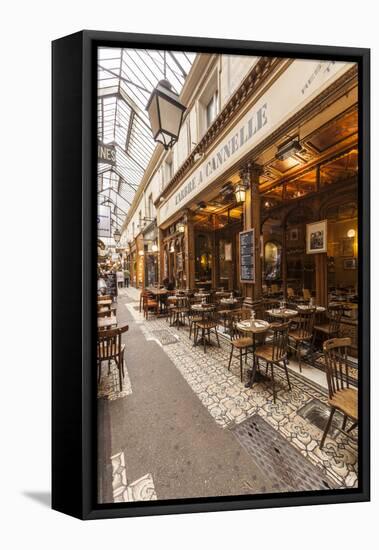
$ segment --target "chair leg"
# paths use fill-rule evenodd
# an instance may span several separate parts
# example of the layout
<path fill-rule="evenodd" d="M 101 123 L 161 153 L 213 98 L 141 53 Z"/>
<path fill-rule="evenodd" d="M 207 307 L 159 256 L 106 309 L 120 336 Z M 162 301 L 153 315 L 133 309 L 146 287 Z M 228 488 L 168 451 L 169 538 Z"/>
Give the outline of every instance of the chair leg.
<path fill-rule="evenodd" d="M 302 372 L 301 359 L 301 348 L 299 344 L 297 344 L 297 356 L 299 368 L 299 371 Z"/>
<path fill-rule="evenodd" d="M 220 349 L 219 335 L 218 337 L 217 327 L 215 327 L 215 332 L 218 346 Z"/>
<path fill-rule="evenodd" d="M 286 359 L 283 360 L 284 368 L 285 372 L 289 388 L 290 392 L 292 388 L 290 380 L 288 370 L 287 363 Z"/>
<path fill-rule="evenodd" d="M 118 365 L 119 375 L 119 379 L 120 391 L 121 393 L 123 389 L 122 380 L 122 368 L 120 364 Z"/>
<path fill-rule="evenodd" d="M 270 363 L 271 370 L 271 374 L 272 384 L 273 394 L 274 404 L 276 404 L 276 394 L 275 381 L 274 374 L 273 363 Z"/>
<path fill-rule="evenodd" d="M 240 377 L 242 383 L 243 375 L 243 370 L 242 353 L 242 349 L 240 349 L 240 353 L 239 357 L 240 361 Z"/>
<path fill-rule="evenodd" d="M 340 429 L 345 430 L 347 422 L 347 415 L 344 415 L 343 421 L 342 424 L 342 428 Z"/>
<path fill-rule="evenodd" d="M 100 360 L 98 363 L 98 383 L 100 383 L 101 377 L 101 366 L 102 364 Z"/>
<path fill-rule="evenodd" d="M 203 347 L 204 353 L 206 353 L 206 343 L 205 330 L 203 327 L 202 331 Z"/>
<path fill-rule="evenodd" d="M 230 370 L 232 358 L 233 356 L 234 347 L 232 343 L 231 348 L 230 357 L 229 359 L 228 370 Z"/>
<path fill-rule="evenodd" d="M 327 435 L 330 428 L 333 417 L 335 412 L 335 408 L 333 406 L 331 409 L 330 415 L 325 428 L 320 444 L 320 449 L 322 449 Z"/>

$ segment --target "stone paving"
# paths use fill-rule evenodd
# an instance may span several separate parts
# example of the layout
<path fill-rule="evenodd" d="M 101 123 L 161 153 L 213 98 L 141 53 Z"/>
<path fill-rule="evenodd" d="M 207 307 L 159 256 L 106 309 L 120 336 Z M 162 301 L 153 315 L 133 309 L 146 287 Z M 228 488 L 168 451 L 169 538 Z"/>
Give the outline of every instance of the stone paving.
<path fill-rule="evenodd" d="M 170 326 L 166 319 L 150 317 L 147 322 L 138 310 L 139 294 L 135 289 L 124 289 L 120 294 L 129 298 L 125 304 L 147 340 L 155 340 L 164 350 L 216 423 L 223 429 L 230 429 L 257 413 L 263 418 L 310 461 L 319 467 L 337 488 L 357 487 L 357 442 L 341 433 L 334 439 L 328 437 L 322 450 L 318 447 L 323 431 L 299 415 L 298 411 L 315 399 L 327 404 L 326 389 L 290 370 L 292 390 L 288 390 L 284 374 L 280 369 L 276 369 L 275 373 L 278 388 L 276 405 L 274 403 L 270 385 L 265 383 L 255 384 L 253 388 L 245 388 L 247 368 L 244 372 L 244 381 L 240 383 L 238 358 L 232 362 L 231 371 L 227 369 L 230 351 L 230 344 L 225 338 L 221 338 L 221 348 L 214 346 L 207 349 L 205 354 L 200 346 L 194 347 L 187 326 L 179 329 Z M 157 336 L 161 331 L 169 332 L 171 336 L 169 345 L 164 345 Z M 357 438 L 357 430 L 351 433 Z"/>

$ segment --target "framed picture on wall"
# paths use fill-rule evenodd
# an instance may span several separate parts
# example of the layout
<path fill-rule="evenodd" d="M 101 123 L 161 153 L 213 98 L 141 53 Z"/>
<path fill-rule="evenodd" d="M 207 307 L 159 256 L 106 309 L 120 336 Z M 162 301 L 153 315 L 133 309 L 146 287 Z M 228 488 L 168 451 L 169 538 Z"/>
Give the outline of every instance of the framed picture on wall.
<path fill-rule="evenodd" d="M 344 269 L 349 270 L 353 270 L 357 268 L 357 259 L 355 258 L 346 258 L 348 259 L 344 259 L 343 262 Z"/>
<path fill-rule="evenodd" d="M 57 39 L 53 44 L 53 444 L 52 505 L 55 510 L 88 519 L 365 501 L 370 498 L 370 466 L 369 173 L 369 51 L 365 49 L 88 31 Z M 299 298 L 307 289 L 317 303 L 329 308 L 329 301 L 354 297 L 357 302 L 357 324 L 348 326 L 349 336 L 337 345 L 346 347 L 343 382 L 349 381 L 348 401 L 331 397 L 329 369 L 336 344 L 317 339 L 314 366 L 309 353 L 309 339 L 300 342 L 297 354 L 287 355 L 289 323 L 282 323 L 284 311 L 272 302 L 269 313 L 278 321 L 269 325 L 260 304 L 268 288 L 281 300 L 286 288 Z M 327 238 L 340 242 L 336 219 L 336 207 L 349 195 L 357 231 L 353 253 L 343 260 L 335 253 L 335 273 L 328 272 L 326 258 L 306 255 L 327 253 Z M 310 179 L 325 166 L 332 177 L 326 188 L 310 187 Z M 116 286 L 117 273 L 130 273 L 130 287 Z M 295 316 L 310 316 L 294 300 Z M 323 382 L 314 386 L 315 366 Z"/>
<path fill-rule="evenodd" d="M 307 254 L 323 253 L 327 252 L 327 220 L 323 220 L 321 221 L 307 224 L 306 229 L 306 250 Z"/>

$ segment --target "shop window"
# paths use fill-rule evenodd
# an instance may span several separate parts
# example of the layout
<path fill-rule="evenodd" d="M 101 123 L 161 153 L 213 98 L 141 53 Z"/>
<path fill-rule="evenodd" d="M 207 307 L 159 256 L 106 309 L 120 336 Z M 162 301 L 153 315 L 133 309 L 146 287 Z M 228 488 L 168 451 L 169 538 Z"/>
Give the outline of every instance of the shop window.
<path fill-rule="evenodd" d="M 166 184 L 170 182 L 174 174 L 173 173 L 173 161 L 172 154 L 166 158 L 165 165 L 165 180 Z"/>
<path fill-rule="evenodd" d="M 148 198 L 147 211 L 147 216 L 150 222 L 153 218 L 154 212 L 153 198 L 151 193 Z"/>
<path fill-rule="evenodd" d="M 206 122 L 207 128 L 211 126 L 217 115 L 217 109 L 218 95 L 216 90 L 215 92 L 208 103 L 206 107 Z"/>
<path fill-rule="evenodd" d="M 199 99 L 199 108 L 200 130 L 199 139 L 203 136 L 211 125 L 217 116 L 219 111 L 219 99 L 217 77 L 217 72 L 214 71 L 207 83 L 203 92 Z"/>

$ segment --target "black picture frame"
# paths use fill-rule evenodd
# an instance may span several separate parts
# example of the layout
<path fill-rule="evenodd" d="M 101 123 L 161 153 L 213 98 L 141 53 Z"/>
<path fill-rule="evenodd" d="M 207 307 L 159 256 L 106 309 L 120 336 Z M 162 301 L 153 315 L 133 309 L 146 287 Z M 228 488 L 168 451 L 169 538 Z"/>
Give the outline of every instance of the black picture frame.
<path fill-rule="evenodd" d="M 90 519 L 165 514 L 367 501 L 370 496 L 370 255 L 370 53 L 369 49 L 186 37 L 150 35 L 85 30 L 52 42 L 52 156 L 53 160 L 52 173 L 53 192 L 52 199 L 53 226 L 52 273 L 52 323 L 52 509 L 83 519 Z M 95 313 L 96 279 L 96 139 L 96 50 L 98 46 L 133 47 L 213 52 L 351 61 L 358 63 L 359 79 L 359 244 L 360 255 L 359 286 L 359 358 L 360 362 L 359 417 L 365 419 L 359 430 L 359 485 L 358 489 L 330 490 L 319 492 L 295 493 L 147 502 L 128 504 L 96 504 L 97 419 L 96 414 L 96 317 Z"/>

